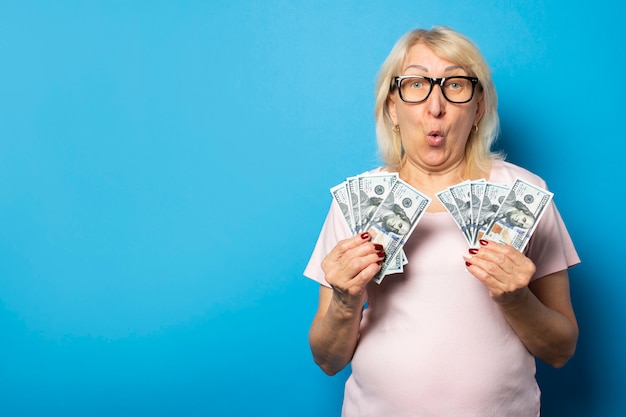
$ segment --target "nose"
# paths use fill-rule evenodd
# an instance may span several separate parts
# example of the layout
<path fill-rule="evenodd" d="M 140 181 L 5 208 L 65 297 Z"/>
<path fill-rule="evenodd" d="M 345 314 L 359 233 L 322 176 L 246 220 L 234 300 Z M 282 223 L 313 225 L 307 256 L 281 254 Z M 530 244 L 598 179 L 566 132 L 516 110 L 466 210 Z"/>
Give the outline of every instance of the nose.
<path fill-rule="evenodd" d="M 429 113 L 435 117 L 439 117 L 445 114 L 445 105 L 447 101 L 443 95 L 442 86 L 438 83 L 433 86 L 431 93 L 427 99 L 427 104 Z"/>

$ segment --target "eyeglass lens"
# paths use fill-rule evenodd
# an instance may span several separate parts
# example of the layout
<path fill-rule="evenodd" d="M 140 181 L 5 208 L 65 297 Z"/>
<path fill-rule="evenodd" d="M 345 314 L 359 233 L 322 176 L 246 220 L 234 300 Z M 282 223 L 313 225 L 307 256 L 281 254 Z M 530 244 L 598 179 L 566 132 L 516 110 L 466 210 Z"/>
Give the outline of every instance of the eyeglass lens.
<path fill-rule="evenodd" d="M 400 89 L 401 97 L 404 101 L 411 102 L 420 102 L 426 99 L 430 93 L 434 83 L 427 78 L 419 77 L 401 78 Z M 445 79 L 441 86 L 444 97 L 451 102 L 460 103 L 467 102 L 472 98 L 474 85 L 471 80 L 460 77 L 450 77 Z"/>

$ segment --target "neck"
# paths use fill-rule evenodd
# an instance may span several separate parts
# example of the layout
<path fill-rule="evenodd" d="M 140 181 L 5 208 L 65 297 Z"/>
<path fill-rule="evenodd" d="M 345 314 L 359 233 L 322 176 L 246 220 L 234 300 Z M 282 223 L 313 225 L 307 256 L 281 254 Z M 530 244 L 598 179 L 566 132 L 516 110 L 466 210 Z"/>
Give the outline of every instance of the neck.
<path fill-rule="evenodd" d="M 430 197 L 432 201 L 427 211 L 432 212 L 444 211 L 445 209 L 436 197 L 436 193 L 441 191 L 448 187 L 464 181 L 471 178 L 466 177 L 465 171 L 466 163 L 462 161 L 455 165 L 439 171 L 432 171 L 413 164 L 407 161 L 400 169 L 399 174 L 402 179 L 423 193 Z"/>
<path fill-rule="evenodd" d="M 427 170 L 408 161 L 400 168 L 399 174 L 402 179 L 422 191 L 427 193 L 430 189 L 434 192 L 438 192 L 449 186 L 459 183 L 467 179 L 465 172 L 466 163 L 463 160 L 453 166 L 440 170 Z"/>

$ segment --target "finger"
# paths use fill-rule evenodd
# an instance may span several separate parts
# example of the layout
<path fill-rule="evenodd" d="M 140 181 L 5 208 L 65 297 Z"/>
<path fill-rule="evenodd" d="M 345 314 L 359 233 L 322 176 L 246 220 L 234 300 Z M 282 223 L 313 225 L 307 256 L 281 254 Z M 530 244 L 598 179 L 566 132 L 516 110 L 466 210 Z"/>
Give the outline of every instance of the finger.
<path fill-rule="evenodd" d="M 506 250 L 502 252 L 498 252 L 481 248 L 480 250 L 476 249 L 470 249 L 468 254 L 464 256 L 467 268 L 471 273 L 487 285 L 497 285 L 496 281 L 502 284 L 505 288 L 526 286 L 535 272 L 535 267 L 532 261 L 519 252 L 512 248 L 513 252 Z"/>
<path fill-rule="evenodd" d="M 362 295 L 366 290 L 367 286 L 381 268 L 381 263 L 377 262 L 364 263 L 364 267 L 358 267 L 353 271 L 344 271 L 338 276 L 327 272 L 326 278 L 329 284 L 338 292 L 353 297 Z M 367 257 L 372 258 L 372 254 Z"/>
<path fill-rule="evenodd" d="M 350 257 L 358 257 L 365 256 L 376 253 L 379 257 L 384 258 L 385 254 L 384 248 L 383 244 L 374 241 L 369 233 L 365 232 L 360 235 L 358 239 L 352 238 L 352 241 L 347 243 L 345 252 L 343 252 L 343 256 Z M 353 243 L 356 241 L 356 245 Z"/>
<path fill-rule="evenodd" d="M 471 255 L 464 255 L 466 269 L 473 275 L 487 286 L 490 287 L 502 285 L 506 281 L 505 274 L 498 265 Z"/>
<path fill-rule="evenodd" d="M 480 248 L 485 255 L 492 254 L 498 254 L 491 258 L 495 262 L 501 262 L 505 257 L 512 263 L 516 265 L 520 265 L 524 263 L 525 257 L 523 254 L 511 246 L 493 241 L 483 240 L 479 240 Z M 486 260 L 490 258 L 485 257 Z"/>
<path fill-rule="evenodd" d="M 366 286 L 376 275 L 380 270 L 383 263 L 375 262 L 370 264 L 365 268 L 363 269 L 354 277 L 353 282 L 357 285 L 362 286 Z"/>
<path fill-rule="evenodd" d="M 346 271 L 350 271 L 349 272 L 348 276 L 355 277 L 361 273 L 368 268 L 371 267 L 374 269 L 379 269 L 385 257 L 385 252 L 374 252 L 363 255 L 357 256 L 350 259 L 350 260 L 346 266 Z M 371 265 L 377 265 L 374 267 Z"/>
<path fill-rule="evenodd" d="M 337 259 L 342 257 L 349 251 L 362 245 L 370 241 L 371 237 L 370 233 L 365 232 L 358 235 L 356 235 L 350 238 L 339 241 L 335 247 L 331 251 L 328 255 L 330 258 Z"/>
<path fill-rule="evenodd" d="M 472 259 L 466 259 L 468 262 L 480 265 L 488 272 L 494 275 L 498 274 L 498 270 L 506 274 L 515 274 L 519 271 L 527 268 L 528 258 L 511 246 L 501 244 L 494 242 L 481 241 L 481 246 L 478 248 L 472 248 L 468 251 Z M 484 261 L 493 264 L 491 265 L 480 261 Z"/>
<path fill-rule="evenodd" d="M 361 245 L 348 251 L 337 257 L 327 257 L 322 262 L 322 268 L 325 272 L 327 281 L 332 284 L 339 286 L 349 285 L 349 281 L 353 280 L 366 269 L 378 270 L 380 267 L 378 263 L 384 261 L 385 253 L 381 245 L 374 244 L 370 242 L 363 242 Z M 365 272 L 365 279 L 371 278 L 369 273 Z"/>
<path fill-rule="evenodd" d="M 482 247 L 478 248 L 470 248 L 464 256 L 466 264 L 471 264 L 477 267 L 479 267 L 487 273 L 491 275 L 500 275 L 502 272 L 509 273 L 513 270 L 512 262 L 508 259 L 505 253 L 492 250 L 487 247 Z"/>
<path fill-rule="evenodd" d="M 466 261 L 479 267 L 489 274 L 495 276 L 499 276 L 503 274 L 510 274 L 516 269 L 512 261 L 503 254 L 482 250 L 477 253 L 466 256 Z"/>

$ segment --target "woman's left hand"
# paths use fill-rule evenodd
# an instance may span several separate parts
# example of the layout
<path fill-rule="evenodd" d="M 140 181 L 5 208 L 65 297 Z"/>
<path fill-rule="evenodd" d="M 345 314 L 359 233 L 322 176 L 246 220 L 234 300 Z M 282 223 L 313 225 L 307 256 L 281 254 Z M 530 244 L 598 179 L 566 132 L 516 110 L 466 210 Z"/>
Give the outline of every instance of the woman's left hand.
<path fill-rule="evenodd" d="M 523 254 L 511 246 L 492 241 L 480 240 L 480 248 L 469 249 L 469 253 L 464 256 L 467 270 L 485 285 L 488 289 L 491 297 L 498 303 L 504 305 L 513 303 L 522 297 L 529 284 L 531 279 L 535 272 L 536 268 L 533 262 Z"/>

